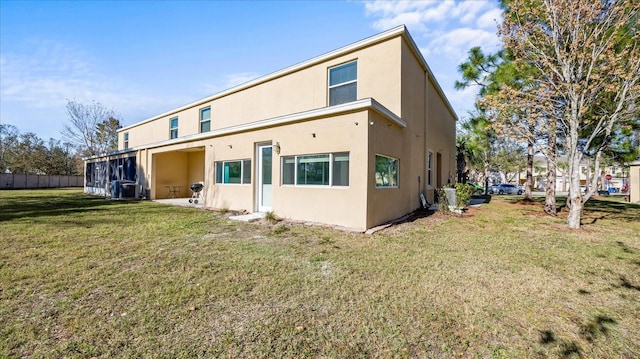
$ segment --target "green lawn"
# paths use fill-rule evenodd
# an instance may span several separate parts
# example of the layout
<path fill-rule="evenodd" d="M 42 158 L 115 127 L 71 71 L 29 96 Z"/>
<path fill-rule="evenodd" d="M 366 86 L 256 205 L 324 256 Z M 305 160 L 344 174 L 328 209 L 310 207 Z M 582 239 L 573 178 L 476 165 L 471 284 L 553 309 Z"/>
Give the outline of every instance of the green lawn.
<path fill-rule="evenodd" d="M 491 202 L 460 217 L 435 214 L 397 225 L 371 236 L 285 222 L 275 224 L 230 222 L 223 213 L 144 202 L 119 202 L 84 195 L 77 190 L 0 191 L 0 357 L 60 358 L 164 357 L 168 358 L 221 357 L 349 358 L 356 357 L 497 358 L 638 358 L 640 339 L 640 206 L 607 199 L 588 201 L 583 230 L 567 231 L 563 211 L 557 219 L 542 214 L 541 204 L 516 203 L 516 197 L 494 196 Z"/>

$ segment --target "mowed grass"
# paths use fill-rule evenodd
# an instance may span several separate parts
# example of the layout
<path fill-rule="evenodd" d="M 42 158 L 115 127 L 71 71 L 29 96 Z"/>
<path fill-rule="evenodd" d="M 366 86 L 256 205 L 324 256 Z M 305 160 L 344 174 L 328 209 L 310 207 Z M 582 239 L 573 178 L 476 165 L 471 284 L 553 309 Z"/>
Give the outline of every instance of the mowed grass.
<path fill-rule="evenodd" d="M 438 213 L 390 227 L 371 236 L 287 222 L 250 224 L 228 221 L 228 214 L 145 202 L 122 202 L 84 195 L 79 190 L 39 190 L 35 191 L 0 191 L 0 357 L 126 358 L 260 357 L 304 358 L 412 357 L 423 358 L 639 358 L 640 346 L 640 206 L 605 199 L 589 201 L 581 230 L 568 231 L 562 213 L 557 219 L 542 214 L 541 203 L 521 204 L 516 197 L 494 197 L 491 202 L 457 217 Z"/>

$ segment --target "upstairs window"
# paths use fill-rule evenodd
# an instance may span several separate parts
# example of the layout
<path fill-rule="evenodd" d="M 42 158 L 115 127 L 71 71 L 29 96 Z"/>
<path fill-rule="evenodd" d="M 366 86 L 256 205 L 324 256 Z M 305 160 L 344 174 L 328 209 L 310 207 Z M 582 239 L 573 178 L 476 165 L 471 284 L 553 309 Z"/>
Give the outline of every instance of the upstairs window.
<path fill-rule="evenodd" d="M 125 133 L 124 134 L 124 141 L 123 146 L 124 144 L 124 149 L 127 149 L 129 146 L 129 133 L 127 132 Z"/>
<path fill-rule="evenodd" d="M 210 130 L 211 115 L 211 111 L 210 106 L 206 108 L 200 109 L 200 133 L 209 132 Z"/>
<path fill-rule="evenodd" d="M 329 69 L 329 84 L 328 88 L 329 92 L 329 105 L 331 106 L 354 101 L 357 99 L 357 61 L 353 61 L 348 63 L 334 67 Z"/>
<path fill-rule="evenodd" d="M 170 119 L 170 139 L 174 139 L 178 137 L 178 117 L 177 117 Z"/>

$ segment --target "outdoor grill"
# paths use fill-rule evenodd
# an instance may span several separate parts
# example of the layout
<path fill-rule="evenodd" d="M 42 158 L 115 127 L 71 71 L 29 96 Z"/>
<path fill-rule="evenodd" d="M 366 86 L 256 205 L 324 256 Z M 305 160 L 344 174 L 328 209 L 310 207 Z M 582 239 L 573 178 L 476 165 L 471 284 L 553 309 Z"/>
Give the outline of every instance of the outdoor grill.
<path fill-rule="evenodd" d="M 199 199 L 201 198 L 201 193 L 204 187 L 202 183 L 194 183 L 190 185 L 190 189 L 192 190 L 192 196 L 189 200 L 189 203 L 192 203 L 197 204 Z"/>

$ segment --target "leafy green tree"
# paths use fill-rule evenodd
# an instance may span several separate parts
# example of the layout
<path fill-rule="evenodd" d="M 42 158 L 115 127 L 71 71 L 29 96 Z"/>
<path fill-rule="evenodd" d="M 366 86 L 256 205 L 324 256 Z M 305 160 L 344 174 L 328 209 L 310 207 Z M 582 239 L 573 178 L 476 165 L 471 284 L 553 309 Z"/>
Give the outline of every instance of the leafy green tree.
<path fill-rule="evenodd" d="M 508 106 L 509 101 L 505 101 L 506 106 L 501 107 L 502 111 L 494 111 L 491 103 L 484 101 L 499 91 L 503 83 L 508 83 L 514 85 L 518 83 L 524 88 L 524 76 L 520 74 L 528 69 L 519 69 L 514 66 L 509 55 L 503 51 L 492 54 L 485 54 L 478 46 L 469 50 L 469 56 L 467 61 L 459 65 L 458 69 L 462 76 L 462 81 L 456 81 L 455 85 L 456 89 L 463 89 L 473 85 L 478 86 L 479 90 L 477 106 L 480 116 L 472 117 L 470 121 L 476 123 L 467 128 L 473 129 L 475 138 L 486 137 L 483 141 L 476 141 L 476 145 L 482 144 L 490 146 L 498 145 L 502 148 L 486 149 L 487 153 L 492 152 L 486 164 L 491 161 L 494 168 L 505 174 L 505 178 L 509 180 L 509 175 L 513 170 L 522 168 L 519 156 L 525 157 L 519 146 L 509 146 L 515 143 L 504 139 L 505 136 L 526 143 L 527 148 L 525 168 L 527 172 L 525 190 L 525 198 L 531 201 L 533 179 L 532 175 L 535 135 L 531 135 L 532 129 L 524 133 L 511 130 L 518 127 L 509 126 L 509 122 L 525 122 L 528 112 Z M 490 168 L 485 168 L 485 175 Z"/>

